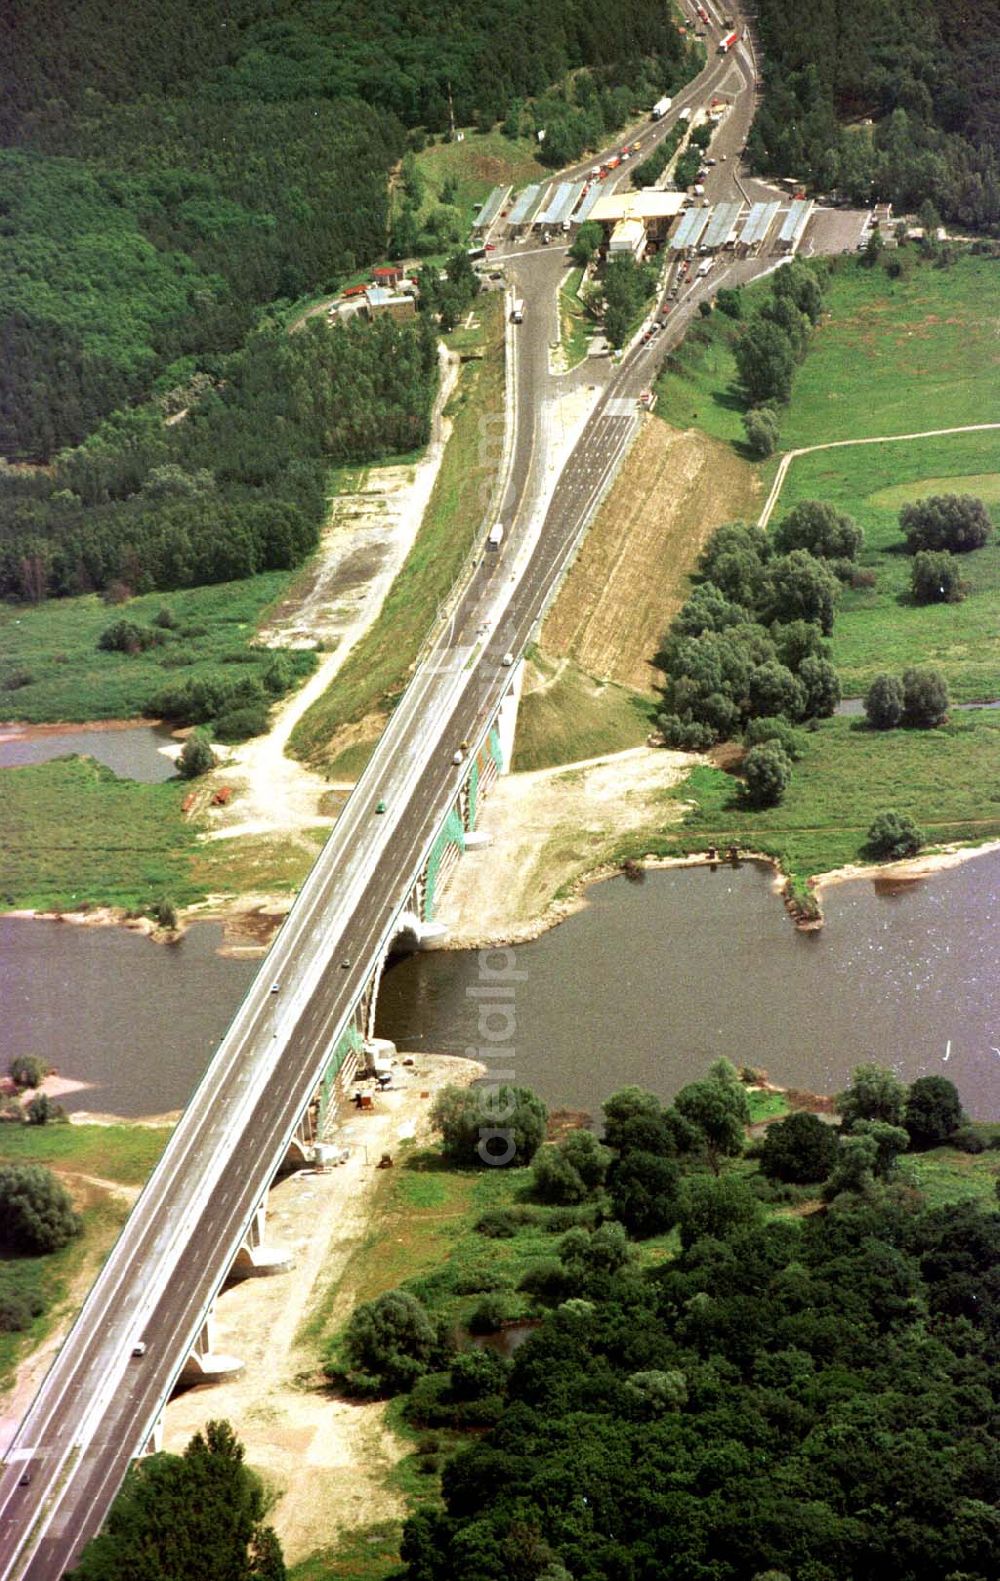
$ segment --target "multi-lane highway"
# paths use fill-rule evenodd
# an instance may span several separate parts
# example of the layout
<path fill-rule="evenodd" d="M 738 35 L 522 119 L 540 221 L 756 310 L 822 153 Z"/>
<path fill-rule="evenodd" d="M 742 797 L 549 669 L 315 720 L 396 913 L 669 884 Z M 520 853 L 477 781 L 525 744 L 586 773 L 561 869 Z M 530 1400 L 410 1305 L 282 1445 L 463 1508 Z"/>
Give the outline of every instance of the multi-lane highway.
<path fill-rule="evenodd" d="M 635 398 L 650 379 L 652 359 L 678 338 L 706 283 L 679 299 L 666 330 L 615 368 L 603 362 L 595 408 L 547 503 L 543 404 L 559 386 L 549 367 L 546 321 L 553 322 L 555 288 L 565 261 L 551 248 L 512 257 L 508 267 L 529 306 L 524 326 L 510 332 L 514 355 L 513 428 L 501 514 L 507 529 L 500 554 L 484 554 L 402 700 L 309 878 L 19 1430 L 0 1478 L 0 1580 L 57 1581 L 99 1527 L 131 1459 L 146 1441 L 327 1059 L 390 935 L 408 882 L 417 874 L 459 786 L 464 769 L 451 761 L 459 741 L 480 738 L 510 679 L 502 657 L 524 647 L 635 427 Z M 673 110 L 701 102 L 728 79 L 736 97 L 722 135 L 742 147 L 751 112 L 753 71 L 742 53 L 712 58 L 700 78 L 678 97 Z M 736 161 L 712 172 L 723 187 Z"/>

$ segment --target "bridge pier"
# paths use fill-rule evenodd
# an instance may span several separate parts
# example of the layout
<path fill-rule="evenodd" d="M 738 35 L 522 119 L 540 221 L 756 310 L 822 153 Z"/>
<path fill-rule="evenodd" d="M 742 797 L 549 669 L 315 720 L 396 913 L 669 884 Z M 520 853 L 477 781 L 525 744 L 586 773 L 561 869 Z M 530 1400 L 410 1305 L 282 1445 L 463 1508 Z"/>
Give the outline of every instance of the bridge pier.
<path fill-rule="evenodd" d="M 161 1409 L 153 1425 L 149 1436 L 139 1452 L 139 1458 L 162 1452 L 164 1439 L 164 1421 L 163 1412 Z"/>
<path fill-rule="evenodd" d="M 249 1225 L 239 1248 L 229 1276 L 231 1280 L 265 1276 L 288 1269 L 292 1265 L 293 1259 L 291 1252 L 281 1248 L 267 1245 L 265 1238 L 268 1193 L 265 1193 Z"/>
<path fill-rule="evenodd" d="M 241 1359 L 215 1350 L 213 1340 L 215 1305 L 213 1301 L 180 1374 L 179 1383 L 189 1385 L 202 1384 L 220 1381 L 243 1370 L 244 1364 Z"/>
<path fill-rule="evenodd" d="M 502 699 L 495 726 L 499 740 L 502 756 L 502 761 L 499 772 L 504 774 L 509 773 L 514 750 L 517 715 L 523 683 L 525 665 L 523 658 L 511 671 L 510 684 Z"/>

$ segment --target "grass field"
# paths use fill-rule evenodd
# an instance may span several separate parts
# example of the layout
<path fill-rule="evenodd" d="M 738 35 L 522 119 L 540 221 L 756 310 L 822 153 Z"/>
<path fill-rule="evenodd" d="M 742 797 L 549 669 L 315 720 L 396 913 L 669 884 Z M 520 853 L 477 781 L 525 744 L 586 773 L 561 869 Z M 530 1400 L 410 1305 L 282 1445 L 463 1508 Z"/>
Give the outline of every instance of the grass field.
<path fill-rule="evenodd" d="M 976 423 L 1000 417 L 997 394 L 1000 384 L 1000 341 L 983 320 L 998 289 L 997 263 L 985 257 L 965 256 L 947 270 L 921 265 L 905 280 L 890 281 L 881 269 L 869 270 L 851 262 L 834 275 L 826 302 L 830 314 L 821 322 L 795 380 L 792 400 L 781 423 L 781 448 L 796 448 L 830 440 L 912 432 Z"/>
<path fill-rule="evenodd" d="M 482 525 L 501 449 L 504 394 L 504 331 L 502 298 L 495 294 L 481 299 L 476 312 L 481 320 L 480 355 L 464 363 L 457 389 L 446 409 L 454 424 L 434 490 L 416 541 L 386 599 L 377 621 L 359 642 L 323 697 L 304 715 L 291 736 L 291 752 L 327 773 L 343 747 L 336 740 L 337 731 L 398 699 L 423 642 L 464 563 Z"/>
<path fill-rule="evenodd" d="M 415 156 L 417 167 L 426 184 L 425 193 L 419 210 L 421 219 L 439 202 L 442 189 L 449 180 L 455 182 L 457 206 L 463 210 L 470 226 L 475 213 L 494 186 L 511 185 L 516 189 L 530 183 L 549 179 L 551 175 L 534 157 L 535 144 L 531 138 L 508 139 L 498 128 L 485 133 L 467 130 L 462 142 L 434 142 Z"/>
<path fill-rule="evenodd" d="M 804 736 L 804 757 L 794 765 L 792 781 L 780 806 L 758 811 L 742 807 L 738 781 L 718 768 L 699 767 L 669 796 L 692 804 L 681 825 L 666 830 L 652 841 L 644 834 L 633 845 L 624 841 L 618 858 L 655 851 L 666 856 L 736 843 L 744 849 L 774 856 L 800 891 L 809 877 L 864 859 L 862 850 L 869 826 L 877 813 L 890 808 L 914 816 L 930 846 L 1000 838 L 1000 717 L 992 714 L 956 715 L 950 725 L 930 732 L 903 730 L 884 733 L 869 731 L 862 721 L 840 717 L 824 721 L 819 731 Z"/>
<path fill-rule="evenodd" d="M 0 1165 L 41 1163 L 63 1178 L 83 1218 L 83 1233 L 61 1251 L 46 1256 L 3 1259 L 0 1265 L 4 1280 L 27 1295 L 37 1295 L 46 1305 L 25 1331 L 0 1334 L 0 1390 L 13 1381 L 13 1371 L 20 1359 L 44 1340 L 56 1319 L 83 1298 L 84 1288 L 124 1221 L 128 1204 L 104 1192 L 90 1177 L 140 1187 L 150 1174 L 169 1136 L 169 1129 L 128 1126 L 77 1126 L 58 1124 L 35 1128 L 9 1124 L 0 1127 Z"/>
<path fill-rule="evenodd" d="M 562 348 L 567 369 L 575 368 L 587 355 L 589 342 L 595 326 L 587 314 L 579 295 L 579 290 L 584 271 L 579 267 L 571 270 L 560 288 L 559 305 Z"/>
<path fill-rule="evenodd" d="M 148 786 L 117 778 L 110 770 L 87 759 L 76 758 L 2 770 L 4 846 L 0 854 L 0 907 L 74 910 L 87 903 L 111 905 L 142 912 L 166 896 L 178 905 L 191 903 L 205 894 L 191 876 L 190 859 L 195 835 L 179 815 L 185 788 L 180 781 Z"/>
<path fill-rule="evenodd" d="M 962 573 L 971 590 L 962 604 L 918 606 L 911 602 L 908 594 L 912 557 L 904 553 L 898 521 L 899 508 L 909 500 L 933 493 L 973 493 L 992 502 L 995 522 L 1000 523 L 1000 472 L 986 470 L 1000 455 L 1000 433 L 983 432 L 895 444 L 816 452 L 797 458 L 789 468 L 773 522 L 802 499 L 821 499 L 854 516 L 867 535 L 862 564 L 875 570 L 878 584 L 871 590 L 843 591 L 834 628 L 833 655 L 846 695 L 860 695 L 880 670 L 901 671 L 908 663 L 936 664 L 945 674 L 957 701 L 1000 698 L 1000 539 L 996 536 L 984 549 L 961 557 Z"/>
<path fill-rule="evenodd" d="M 614 682 L 600 682 L 588 676 L 571 661 L 554 661 L 533 650 L 531 662 L 542 686 L 524 693 L 519 707 L 513 766 L 515 772 L 545 768 L 577 761 L 643 744 L 653 725 L 653 707 L 649 699 Z"/>
<path fill-rule="evenodd" d="M 947 270 L 919 265 L 906 280 L 890 281 L 884 272 L 847 260 L 833 272 L 826 299 L 826 313 L 795 376 L 791 403 L 781 411 L 781 449 L 798 448 L 833 440 L 912 432 L 974 423 L 997 418 L 997 390 L 1000 385 L 1000 345 L 995 334 L 984 332 L 984 306 L 996 295 L 997 265 L 987 258 L 965 256 Z M 736 325 L 718 312 L 706 322 L 697 322 L 657 383 L 659 416 L 680 427 L 696 425 L 718 438 L 741 443 L 743 402 L 738 390 L 731 343 Z M 748 299 L 767 286 L 748 289 Z"/>
<path fill-rule="evenodd" d="M 6 719 L 33 722 L 73 722 L 142 716 L 150 696 L 168 685 L 217 672 L 219 665 L 242 665 L 255 662 L 249 651 L 265 611 L 285 593 L 293 574 L 274 572 L 235 582 L 140 596 L 112 608 L 95 595 L 48 601 L 36 606 L 0 604 L 0 685 L 15 671 L 28 671 L 34 678 L 30 684 L 0 693 L 0 715 Z M 133 656 L 99 651 L 97 641 L 106 628 L 122 618 L 149 626 L 164 607 L 170 609 L 178 624 L 164 645 Z"/>

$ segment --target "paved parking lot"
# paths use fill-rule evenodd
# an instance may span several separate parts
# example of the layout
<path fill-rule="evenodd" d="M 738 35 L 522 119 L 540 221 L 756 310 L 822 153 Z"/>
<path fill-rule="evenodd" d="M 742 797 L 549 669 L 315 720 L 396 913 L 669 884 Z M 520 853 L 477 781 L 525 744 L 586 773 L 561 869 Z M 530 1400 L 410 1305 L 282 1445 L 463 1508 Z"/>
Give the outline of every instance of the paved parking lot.
<path fill-rule="evenodd" d="M 870 212 L 866 209 L 851 209 L 817 208 L 810 219 L 800 250 L 802 256 L 807 257 L 816 254 L 833 255 L 856 250 Z"/>

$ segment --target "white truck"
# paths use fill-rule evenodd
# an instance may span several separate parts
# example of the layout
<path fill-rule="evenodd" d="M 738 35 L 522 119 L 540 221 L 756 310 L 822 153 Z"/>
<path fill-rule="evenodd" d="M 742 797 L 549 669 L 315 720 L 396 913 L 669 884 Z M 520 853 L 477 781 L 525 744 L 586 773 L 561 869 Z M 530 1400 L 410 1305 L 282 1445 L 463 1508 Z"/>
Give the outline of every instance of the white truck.
<path fill-rule="evenodd" d="M 510 317 L 512 323 L 519 324 L 523 322 L 525 307 L 525 303 L 523 299 L 515 299 L 512 305 Z"/>
<path fill-rule="evenodd" d="M 498 552 L 503 539 L 504 531 L 503 523 L 496 522 L 490 530 L 487 541 L 487 548 L 492 551 Z"/>
<path fill-rule="evenodd" d="M 651 118 L 654 122 L 660 120 L 670 110 L 672 103 L 672 99 L 667 96 L 663 96 L 653 105 L 651 113 Z"/>

